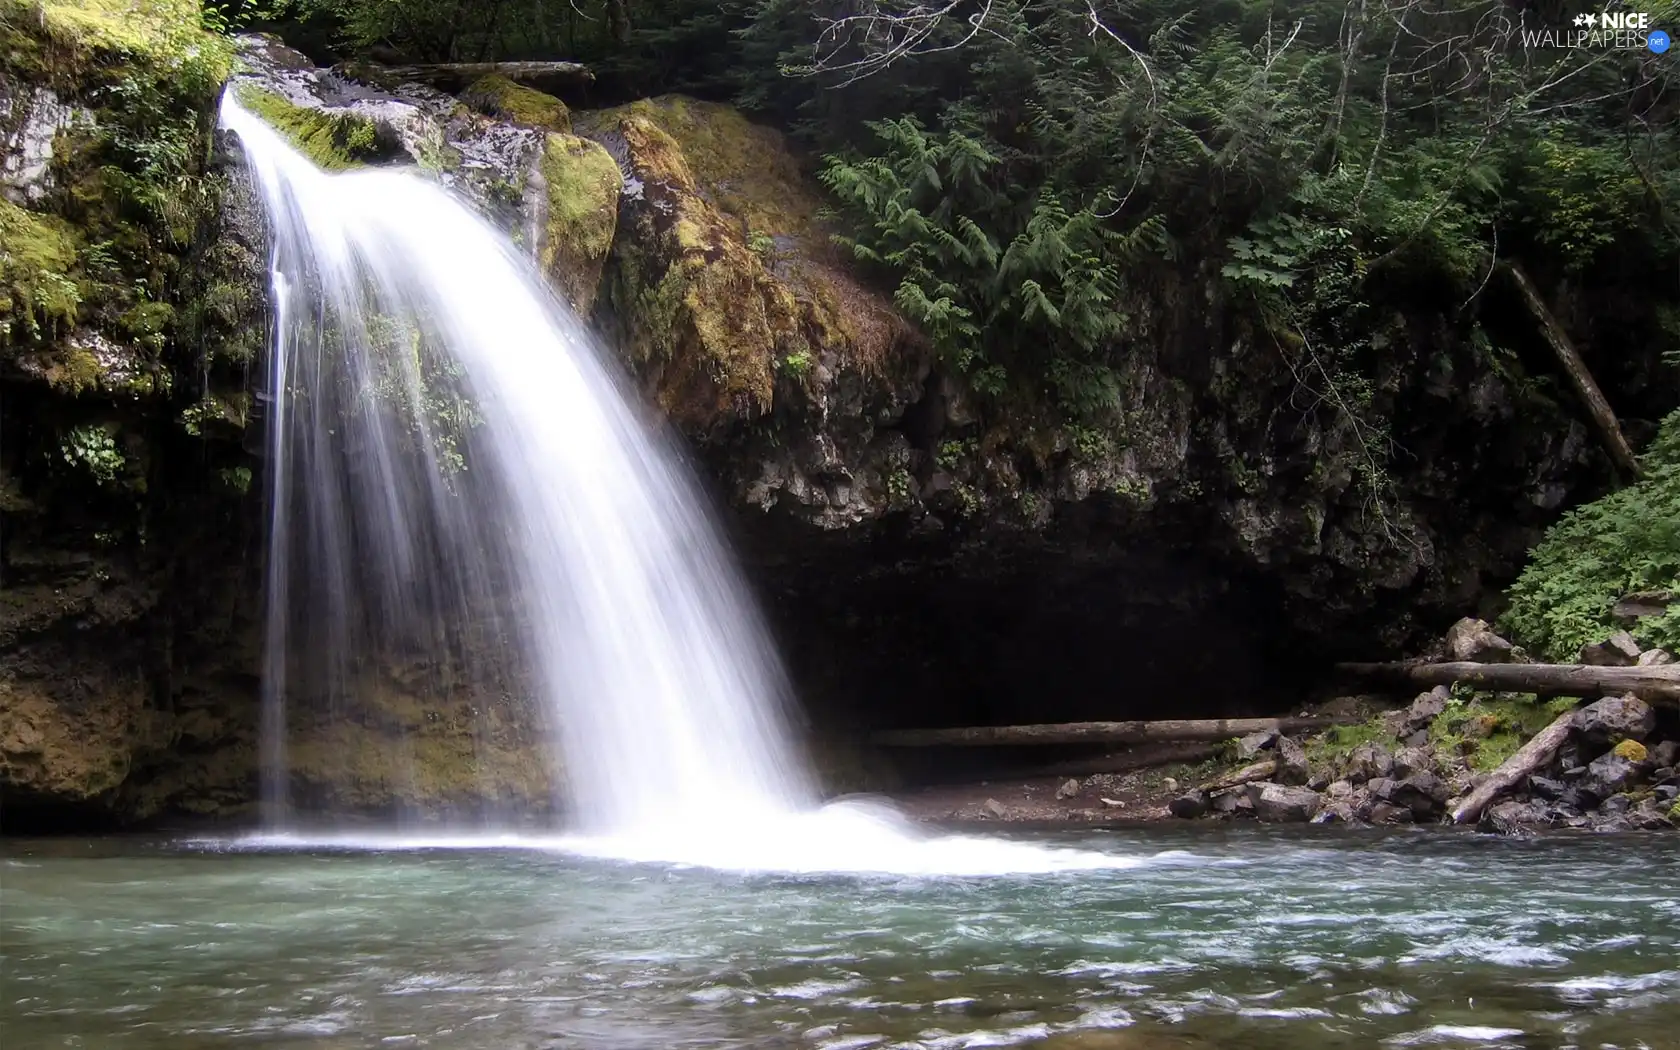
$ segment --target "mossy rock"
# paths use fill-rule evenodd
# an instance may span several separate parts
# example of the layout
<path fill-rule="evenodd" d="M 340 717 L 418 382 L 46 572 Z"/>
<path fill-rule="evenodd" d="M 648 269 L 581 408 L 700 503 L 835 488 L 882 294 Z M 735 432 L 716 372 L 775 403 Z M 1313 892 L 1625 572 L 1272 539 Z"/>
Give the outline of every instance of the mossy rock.
<path fill-rule="evenodd" d="M 726 424 L 771 412 L 780 376 L 799 386 L 846 364 L 865 372 L 910 331 L 884 298 L 864 289 L 828 256 L 819 218 L 820 200 L 777 133 L 751 124 L 727 107 L 669 96 L 574 117 L 577 128 L 604 143 L 627 173 L 619 232 L 608 267 L 606 324 L 633 365 L 650 384 L 666 413 L 691 435 L 704 436 Z"/>
<path fill-rule="evenodd" d="M 538 262 L 560 292 L 579 314 L 588 315 L 598 294 L 605 262 L 614 240 L 622 178 L 616 162 L 600 144 L 569 134 L 549 133 L 539 167 L 546 185 L 546 221 Z"/>
<path fill-rule="evenodd" d="M 341 170 L 379 163 L 405 155 L 400 143 L 388 126 L 364 116 L 344 111 L 329 111 L 298 105 L 271 91 L 248 84 L 238 89 L 239 101 L 254 114 L 276 129 L 296 148 L 324 170 Z"/>
<path fill-rule="evenodd" d="M 1648 758 L 1648 749 L 1641 743 L 1634 740 L 1622 740 L 1613 749 L 1613 754 L 1635 764 L 1646 762 Z"/>
<path fill-rule="evenodd" d="M 232 68 L 233 48 L 226 38 L 204 31 L 199 0 L 0 0 L 0 63 L 36 81 L 60 87 L 82 88 L 101 71 L 113 78 L 142 69 L 170 75 L 177 86 L 192 92 L 215 87 L 225 80 Z"/>
<path fill-rule="evenodd" d="M 515 123 L 561 133 L 569 133 L 572 129 L 569 109 L 558 98 L 519 84 L 502 75 L 494 74 L 478 79 L 460 94 L 460 100 L 482 113 Z"/>
<path fill-rule="evenodd" d="M 84 293 L 78 277 L 78 239 L 72 226 L 58 217 L 30 212 L 0 197 L 0 346 L 50 337 L 75 325 Z"/>

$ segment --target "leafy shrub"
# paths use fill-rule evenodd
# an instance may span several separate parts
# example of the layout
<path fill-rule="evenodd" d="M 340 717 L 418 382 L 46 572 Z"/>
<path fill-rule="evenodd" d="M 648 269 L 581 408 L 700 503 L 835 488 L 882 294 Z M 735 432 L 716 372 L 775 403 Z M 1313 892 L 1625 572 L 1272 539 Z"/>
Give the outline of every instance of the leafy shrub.
<path fill-rule="evenodd" d="M 1640 482 L 1570 512 L 1549 530 L 1510 592 L 1511 605 L 1502 622 L 1522 643 L 1555 659 L 1571 659 L 1582 645 L 1601 640 L 1617 629 L 1608 615 L 1617 599 L 1630 591 L 1680 590 L 1680 412 L 1670 414 L 1643 460 L 1645 475 Z M 1673 648 L 1680 645 L 1680 608 L 1672 608 L 1664 616 L 1642 619 L 1635 632 L 1643 643 Z"/>

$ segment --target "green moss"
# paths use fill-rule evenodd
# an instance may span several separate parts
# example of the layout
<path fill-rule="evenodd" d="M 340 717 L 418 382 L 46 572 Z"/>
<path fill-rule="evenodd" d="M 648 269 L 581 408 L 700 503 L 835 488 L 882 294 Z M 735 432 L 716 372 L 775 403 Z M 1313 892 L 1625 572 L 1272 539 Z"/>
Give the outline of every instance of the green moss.
<path fill-rule="evenodd" d="M 613 128 L 625 117 L 641 117 L 663 130 L 680 150 L 685 181 L 699 185 L 710 202 L 740 222 L 747 233 L 807 238 L 819 232 L 819 216 L 824 212 L 823 200 L 777 130 L 750 122 L 735 108 L 676 95 L 664 95 L 607 110 L 576 114 L 575 121 L 579 129 Z"/>
<path fill-rule="evenodd" d="M 83 293 L 75 275 L 77 263 L 77 242 L 71 227 L 59 218 L 31 213 L 0 197 L 0 346 L 48 337 L 75 325 Z"/>
<path fill-rule="evenodd" d="M 553 96 L 518 84 L 503 75 L 490 75 L 477 80 L 460 95 L 463 102 L 486 114 L 517 123 L 563 133 L 571 132 L 570 114 L 565 104 Z"/>
<path fill-rule="evenodd" d="M 0 24 L 29 31 L 38 47 L 29 47 L 20 39 L 8 40 L 9 62 L 33 64 L 32 72 L 54 72 L 67 77 L 81 76 L 94 68 L 142 67 L 172 75 L 185 90 L 201 90 L 225 81 L 231 69 L 233 51 L 229 40 L 204 30 L 199 0 L 3 0 L 0 4 Z"/>
<path fill-rule="evenodd" d="M 616 162 L 601 145 L 569 134 L 549 134 L 546 141 L 540 169 L 547 187 L 547 233 L 539 257 L 540 265 L 575 309 L 586 314 L 593 306 L 599 287 L 603 266 L 614 239 L 622 178 Z"/>
<path fill-rule="evenodd" d="M 1564 698 L 1541 703 L 1531 694 L 1471 692 L 1465 701 L 1452 703 L 1430 726 L 1430 743 L 1439 755 L 1463 757 L 1477 772 L 1488 772 L 1503 764 L 1533 736 L 1575 705 L 1575 700 Z"/>
<path fill-rule="evenodd" d="M 1676 801 L 1671 807 L 1668 812 L 1667 817 L 1671 822 L 1680 825 L 1680 801 Z"/>
<path fill-rule="evenodd" d="M 297 105 L 271 91 L 250 85 L 239 87 L 240 102 L 283 135 L 300 151 L 325 170 L 344 170 L 388 159 L 397 151 L 390 139 L 375 121 L 348 112 L 329 112 Z"/>
<path fill-rule="evenodd" d="M 1303 748 L 1313 765 L 1327 765 L 1339 768 L 1356 749 L 1367 744 L 1378 744 L 1391 747 L 1394 741 L 1380 716 L 1358 724 L 1334 726 L 1304 741 Z"/>
<path fill-rule="evenodd" d="M 1648 751 L 1642 743 L 1632 740 L 1622 740 L 1613 749 L 1613 753 L 1629 762 L 1642 763 L 1648 759 Z"/>

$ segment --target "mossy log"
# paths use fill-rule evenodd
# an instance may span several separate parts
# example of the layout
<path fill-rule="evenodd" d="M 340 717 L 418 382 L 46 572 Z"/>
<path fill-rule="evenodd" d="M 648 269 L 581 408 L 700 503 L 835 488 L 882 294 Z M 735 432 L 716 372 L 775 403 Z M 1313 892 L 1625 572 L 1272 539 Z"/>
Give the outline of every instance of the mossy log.
<path fill-rule="evenodd" d="M 1641 476 L 1641 468 L 1619 425 L 1616 415 L 1565 330 L 1552 314 L 1535 285 L 1520 266 L 1511 263 L 1507 269 L 1545 338 L 1570 380 L 1592 420 L 1607 453 L 1621 471 L 1634 478 Z"/>
<path fill-rule="evenodd" d="M 1333 718 L 1244 718 L 1240 719 L 1178 719 L 1149 721 L 1089 722 L 1007 726 L 986 726 L 884 731 L 873 734 L 872 741 L 878 745 L 894 747 L 1032 745 L 1091 743 L 1135 744 L 1157 742 L 1219 741 L 1266 731 L 1289 733 L 1315 731 L 1343 722 Z"/>
<path fill-rule="evenodd" d="M 1577 710 L 1571 710 L 1562 714 L 1496 769 L 1478 786 L 1453 808 L 1450 819 L 1455 823 L 1464 824 L 1476 822 L 1485 808 L 1498 796 L 1511 790 L 1526 780 L 1529 775 L 1549 764 L 1571 732 L 1577 719 Z"/>
<path fill-rule="evenodd" d="M 553 84 L 576 84 L 592 82 L 595 76 L 589 67 L 581 63 L 565 61 L 510 61 L 502 62 L 444 63 L 385 67 L 381 72 L 395 79 L 427 82 L 446 90 L 456 90 L 483 77 L 500 76 L 514 81 Z"/>
<path fill-rule="evenodd" d="M 1336 670 L 1351 678 L 1390 682 L 1411 687 L 1430 687 L 1460 683 L 1494 691 L 1527 692 L 1590 698 L 1630 694 L 1652 702 L 1680 703 L 1680 666 L 1615 667 L 1562 664 L 1484 664 L 1472 662 L 1418 663 L 1401 662 L 1397 663 L 1339 663 Z"/>

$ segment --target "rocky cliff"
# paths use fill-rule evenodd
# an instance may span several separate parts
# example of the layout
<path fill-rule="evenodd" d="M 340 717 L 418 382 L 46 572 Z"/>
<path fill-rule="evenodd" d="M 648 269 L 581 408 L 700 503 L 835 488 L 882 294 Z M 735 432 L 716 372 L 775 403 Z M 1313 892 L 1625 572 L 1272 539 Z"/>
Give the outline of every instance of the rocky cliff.
<path fill-rule="evenodd" d="M 261 220 L 212 121 L 224 85 L 326 167 L 403 162 L 454 187 L 532 252 L 560 295 L 591 320 L 694 450 L 773 614 L 815 724 L 830 734 L 864 724 L 1234 712 L 1291 702 L 1325 657 L 1393 649 L 1482 605 L 1516 570 L 1543 523 L 1607 483 L 1608 468 L 1568 397 L 1548 393 L 1543 356 L 1489 348 L 1457 316 L 1431 306 L 1387 320 L 1368 400 L 1391 429 L 1371 435 L 1228 300 L 1212 263 L 1164 264 L 1155 290 L 1129 308 L 1134 330 L 1108 425 L 1069 424 L 1030 396 L 978 398 L 831 242 L 821 192 L 779 134 L 725 106 L 672 96 L 580 113 L 531 88 L 489 77 L 452 96 L 363 66 L 321 70 L 269 38 L 231 42 L 200 31 L 187 0 L 149 0 L 140 18 L 115 4 L 7 1 L 0 32 L 5 250 L 0 255 L 0 470 L 0 785 L 9 819 L 130 819 L 170 811 L 238 809 L 252 798 L 259 680 L 264 307 Z M 525 724 L 474 736 L 470 690 L 441 691 L 412 665 L 380 659 L 362 711 L 348 719 L 305 710 L 294 727 L 302 797 L 367 810 L 460 808 L 484 796 L 540 805 L 549 791 Z M 1636 359 L 1612 371 L 1612 399 L 1638 399 L 1655 363 Z"/>

